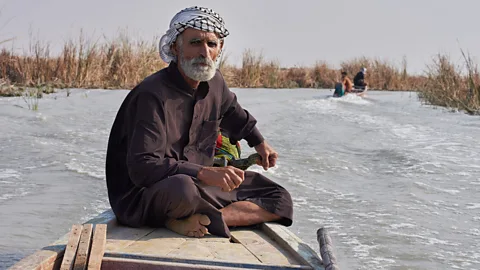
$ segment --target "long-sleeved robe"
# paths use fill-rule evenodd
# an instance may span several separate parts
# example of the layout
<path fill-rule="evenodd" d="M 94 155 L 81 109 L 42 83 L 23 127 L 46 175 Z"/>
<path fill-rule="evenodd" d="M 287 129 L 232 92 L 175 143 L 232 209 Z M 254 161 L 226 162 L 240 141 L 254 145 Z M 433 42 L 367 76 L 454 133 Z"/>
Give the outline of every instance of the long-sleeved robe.
<path fill-rule="evenodd" d="M 138 85 L 127 95 L 118 112 L 112 127 L 108 143 L 106 162 L 106 176 L 109 200 L 112 208 L 119 222 L 129 226 L 163 226 L 167 218 L 184 218 L 196 213 L 204 214 L 210 217 L 209 233 L 229 237 L 230 233 L 219 210 L 232 202 L 248 200 L 281 217 L 280 223 L 290 227 L 292 223 L 293 208 L 290 194 L 282 187 L 258 173 L 246 171 L 244 182 L 236 189 L 230 192 L 224 192 L 218 187 L 206 186 L 195 177 L 203 166 L 212 166 L 215 146 L 219 127 L 227 131 L 233 141 L 246 140 L 251 147 L 258 145 L 264 140 L 256 126 L 256 119 L 240 106 L 234 93 L 229 90 L 219 71 L 209 82 L 202 82 L 196 90 L 191 89 L 180 73 L 176 64 L 172 62 L 168 67 L 151 75 Z"/>

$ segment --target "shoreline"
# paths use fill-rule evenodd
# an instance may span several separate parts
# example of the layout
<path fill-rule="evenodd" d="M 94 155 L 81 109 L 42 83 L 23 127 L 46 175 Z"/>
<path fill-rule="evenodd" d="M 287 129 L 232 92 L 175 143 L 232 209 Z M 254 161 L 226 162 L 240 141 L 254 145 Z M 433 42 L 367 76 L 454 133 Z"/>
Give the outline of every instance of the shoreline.
<path fill-rule="evenodd" d="M 447 55 L 437 54 L 431 63 L 427 64 L 424 75 L 414 75 L 407 73 L 407 60 L 405 58 L 399 66 L 393 62 L 384 60 L 363 57 L 342 61 L 339 68 L 333 68 L 331 64 L 320 60 L 313 66 L 283 68 L 278 61 L 267 61 L 261 53 L 246 49 L 243 54 L 241 67 L 230 65 L 228 61 L 228 54 L 222 54 L 217 64 L 230 88 L 252 88 L 285 89 L 305 88 L 320 89 L 333 89 L 336 82 L 340 80 L 340 71 L 346 71 L 351 80 L 362 67 L 367 68 L 366 79 L 371 91 L 401 91 L 420 92 L 419 98 L 426 104 L 463 110 L 470 114 L 480 113 L 480 74 L 476 65 L 470 56 L 463 53 L 464 61 L 461 66 L 451 61 Z M 115 39 L 101 43 L 91 43 L 81 36 L 77 41 L 66 41 L 60 55 L 51 55 L 49 46 L 39 41 L 34 42 L 27 53 L 17 54 L 5 49 L 0 50 L 0 96 L 17 96 L 32 95 L 31 91 L 23 91 L 27 88 L 36 88 L 34 95 L 41 95 L 56 89 L 78 88 L 83 89 L 131 89 L 149 75 L 167 66 L 159 56 L 156 42 L 135 41 L 124 35 Z"/>

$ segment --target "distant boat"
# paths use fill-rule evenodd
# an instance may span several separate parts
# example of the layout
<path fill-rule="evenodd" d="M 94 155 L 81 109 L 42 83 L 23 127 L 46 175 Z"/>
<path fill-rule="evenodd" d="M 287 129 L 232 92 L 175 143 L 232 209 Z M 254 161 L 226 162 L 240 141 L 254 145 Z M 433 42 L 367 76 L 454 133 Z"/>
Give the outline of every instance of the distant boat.
<path fill-rule="evenodd" d="M 368 89 L 368 87 L 366 86 L 354 86 L 352 90 L 349 92 L 344 92 L 343 96 L 338 94 L 342 92 L 343 87 L 342 83 L 338 82 L 335 86 L 333 97 L 340 97 L 353 94 L 358 96 L 363 97 L 366 93 Z"/>
<path fill-rule="evenodd" d="M 366 93 L 368 91 L 368 87 L 366 86 L 354 86 L 353 90 L 348 94 L 357 94 L 355 95 L 363 97 Z"/>
<path fill-rule="evenodd" d="M 321 252 L 321 256 L 285 227 L 275 223 L 263 223 L 256 226 L 231 228 L 231 239 L 209 235 L 202 238 L 193 238 L 180 235 L 164 228 L 152 228 L 148 227 L 134 228 L 123 226 L 117 223 L 115 216 L 112 210 L 108 210 L 82 225 L 73 225 L 70 233 L 48 246 L 23 259 L 9 269 L 21 270 L 40 269 L 44 270 L 69 269 L 98 269 L 113 269 L 117 270 L 130 269 L 249 269 L 337 269 L 336 262 L 330 238 L 325 229 L 321 228 L 317 231 L 317 238 Z"/>

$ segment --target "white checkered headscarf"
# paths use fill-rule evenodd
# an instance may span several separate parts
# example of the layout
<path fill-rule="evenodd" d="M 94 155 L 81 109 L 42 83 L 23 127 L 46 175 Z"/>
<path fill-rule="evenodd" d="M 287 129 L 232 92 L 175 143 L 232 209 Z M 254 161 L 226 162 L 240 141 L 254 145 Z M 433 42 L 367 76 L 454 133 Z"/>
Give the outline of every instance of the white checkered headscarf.
<path fill-rule="evenodd" d="M 211 9 L 194 6 L 183 10 L 176 14 L 171 21 L 169 30 L 164 34 L 160 40 L 159 47 L 160 55 L 163 60 L 168 63 L 174 60 L 175 56 L 171 51 L 171 45 L 175 42 L 178 35 L 188 28 L 193 28 L 198 30 L 216 33 L 221 39 L 229 35 L 229 31 L 225 28 L 223 19 L 215 12 Z"/>

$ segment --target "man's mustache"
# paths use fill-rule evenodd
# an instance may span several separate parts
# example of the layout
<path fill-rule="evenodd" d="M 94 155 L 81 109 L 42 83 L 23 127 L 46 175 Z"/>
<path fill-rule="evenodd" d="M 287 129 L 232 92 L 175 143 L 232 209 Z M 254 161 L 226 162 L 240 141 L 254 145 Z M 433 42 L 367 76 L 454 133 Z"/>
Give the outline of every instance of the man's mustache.
<path fill-rule="evenodd" d="M 202 57 L 197 57 L 190 60 L 191 65 L 192 64 L 205 64 L 209 66 L 209 67 L 213 67 L 214 65 L 214 61 L 208 58 Z"/>

